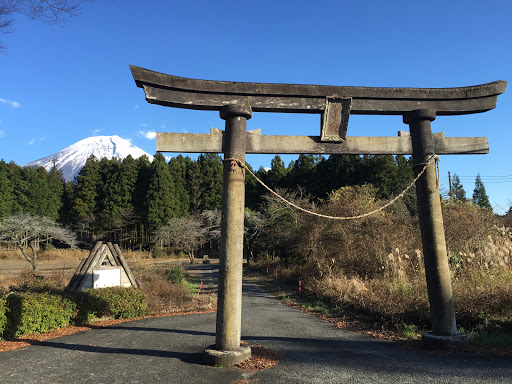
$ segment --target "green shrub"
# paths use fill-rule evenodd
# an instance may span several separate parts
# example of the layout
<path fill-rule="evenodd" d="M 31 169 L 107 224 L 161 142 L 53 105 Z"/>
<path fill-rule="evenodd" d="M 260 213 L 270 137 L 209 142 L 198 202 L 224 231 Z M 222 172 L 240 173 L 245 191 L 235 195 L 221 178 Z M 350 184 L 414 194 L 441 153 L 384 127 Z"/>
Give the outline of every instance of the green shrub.
<path fill-rule="evenodd" d="M 107 317 L 120 318 L 131 318 L 145 316 L 148 312 L 148 307 L 146 299 L 142 292 L 136 288 L 113 287 L 89 290 L 79 295 L 77 300 L 79 305 L 78 322 L 89 322 L 95 318 Z"/>
<path fill-rule="evenodd" d="M 49 293 L 39 293 L 33 294 L 15 293 L 7 296 L 7 305 L 9 309 L 7 317 L 7 326 L 4 335 L 10 338 L 32 333 L 43 333 L 53 331 L 51 330 L 69 325 L 73 318 L 76 312 L 76 304 L 71 300 L 58 295 L 53 295 Z"/>
<path fill-rule="evenodd" d="M 7 316 L 6 312 L 7 312 L 6 302 L 6 298 L 4 297 L 0 297 L 0 339 L 1 341 L 7 322 Z"/>
<path fill-rule="evenodd" d="M 157 246 L 153 246 L 151 249 L 151 254 L 152 258 L 160 258 L 164 257 L 164 253 L 161 247 Z"/>
<path fill-rule="evenodd" d="M 169 268 L 166 272 L 167 279 L 172 283 L 178 285 L 182 283 L 184 278 L 183 269 L 181 265 L 173 265 L 169 267 Z"/>

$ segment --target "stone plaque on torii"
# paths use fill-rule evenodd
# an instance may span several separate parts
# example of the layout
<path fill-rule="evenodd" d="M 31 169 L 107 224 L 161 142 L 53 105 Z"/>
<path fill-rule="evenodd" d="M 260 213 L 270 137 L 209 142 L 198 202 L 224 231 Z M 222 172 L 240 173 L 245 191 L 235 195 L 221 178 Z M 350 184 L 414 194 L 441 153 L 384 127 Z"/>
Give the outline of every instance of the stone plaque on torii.
<path fill-rule="evenodd" d="M 465 336 L 457 333 L 439 192 L 432 155 L 445 154 L 486 154 L 489 150 L 487 137 L 457 138 L 445 137 L 443 133 L 431 134 L 431 122 L 439 115 L 458 115 L 484 112 L 496 107 L 497 97 L 505 91 L 506 81 L 499 81 L 475 86 L 456 88 L 387 88 L 251 83 L 189 79 L 160 73 L 134 66 L 130 66 L 136 85 L 143 88 L 148 102 L 164 106 L 200 110 L 217 110 L 225 123 L 225 131 L 212 129 L 210 134 L 157 133 L 157 151 L 168 152 L 224 153 L 224 159 L 235 159 L 245 162 L 245 153 L 274 154 L 412 154 L 416 177 L 424 167 L 424 173 L 416 182 L 417 197 L 432 328 L 432 332 L 423 335 L 423 339 L 432 344 L 446 345 L 467 340 Z M 218 299 L 216 329 L 216 343 L 204 351 L 209 364 L 232 365 L 250 357 L 250 347 L 241 346 L 241 318 L 245 175 L 244 170 L 233 161 L 224 161 L 221 219 L 221 234 Z M 246 131 L 246 123 L 254 112 L 313 113 L 322 115 L 320 136 L 295 136 L 261 135 L 260 130 Z M 409 125 L 409 133 L 402 132 L 396 137 L 346 137 L 349 114 L 378 115 L 402 115 L 404 123 Z"/>

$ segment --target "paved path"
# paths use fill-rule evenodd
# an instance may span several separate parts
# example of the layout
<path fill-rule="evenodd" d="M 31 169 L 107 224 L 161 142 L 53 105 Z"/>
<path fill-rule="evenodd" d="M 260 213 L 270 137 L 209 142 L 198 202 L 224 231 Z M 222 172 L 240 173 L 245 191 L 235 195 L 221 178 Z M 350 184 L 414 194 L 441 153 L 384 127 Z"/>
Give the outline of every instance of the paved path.
<path fill-rule="evenodd" d="M 250 345 L 260 344 L 279 352 L 283 359 L 273 368 L 253 373 L 246 372 L 232 368 L 216 368 L 200 364 L 203 348 L 215 342 L 215 314 L 194 315 L 144 319 L 66 336 L 14 351 L 0 353 L 0 383 L 209 383 L 396 383 L 512 383 L 512 362 L 510 358 L 484 355 L 453 354 L 441 356 L 419 351 L 404 351 L 394 343 L 336 329 L 332 324 L 292 308 L 284 306 L 254 285 L 247 283 L 244 287 L 242 338 Z"/>

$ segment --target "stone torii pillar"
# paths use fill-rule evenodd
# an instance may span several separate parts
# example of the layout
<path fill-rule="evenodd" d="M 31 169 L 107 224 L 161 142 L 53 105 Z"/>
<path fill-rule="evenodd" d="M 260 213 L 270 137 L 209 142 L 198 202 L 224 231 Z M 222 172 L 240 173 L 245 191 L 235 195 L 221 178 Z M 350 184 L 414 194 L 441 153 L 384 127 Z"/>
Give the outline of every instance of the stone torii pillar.
<path fill-rule="evenodd" d="M 229 159 L 245 161 L 246 139 L 246 121 L 252 117 L 252 111 L 249 106 L 241 105 L 227 105 L 220 110 L 220 117 L 226 121 L 225 126 L 226 145 L 224 153 L 222 202 L 221 217 L 221 234 L 220 249 L 216 330 L 216 341 L 215 345 L 205 350 L 205 360 L 212 365 L 218 365 L 227 366 L 236 364 L 251 357 L 251 348 L 240 344 L 241 340 L 242 283 L 245 193 L 245 170 Z"/>
<path fill-rule="evenodd" d="M 483 154 L 489 151 L 487 137 L 450 138 L 441 133 L 431 134 L 430 122 L 440 115 L 456 115 L 485 112 L 496 107 L 497 97 L 506 90 L 506 82 L 502 81 L 462 88 L 382 88 L 281 84 L 247 83 L 201 80 L 178 77 L 131 66 L 132 74 L 138 87 L 144 88 L 147 102 L 164 106 L 201 110 L 217 110 L 226 122 L 225 132 L 214 129 L 208 134 L 157 133 L 157 151 L 170 152 L 224 153 L 222 220 L 216 343 L 205 350 L 206 361 L 213 365 L 233 365 L 250 357 L 250 348 L 240 345 L 243 241 L 244 171 L 229 159 L 245 160 L 245 153 L 312 154 L 372 154 L 413 155 L 416 172 L 434 154 Z M 434 165 L 430 164 L 417 182 L 417 193 L 433 332 L 424 334 L 423 339 L 430 345 L 444 347 L 464 342 L 465 338 L 457 335 L 438 188 L 435 179 Z M 291 136 L 261 135 L 259 130 L 246 132 L 246 122 L 253 112 L 317 113 L 322 115 L 320 136 Z M 410 126 L 410 135 L 399 133 L 399 137 L 346 137 L 349 114 L 398 115 Z"/>
<path fill-rule="evenodd" d="M 432 325 L 432 332 L 423 334 L 423 342 L 430 347 L 446 346 L 453 347 L 467 343 L 468 339 L 466 335 L 457 333 L 453 296 L 451 284 L 441 207 L 441 201 L 434 162 L 427 165 L 423 176 L 418 179 L 416 183 L 417 202 L 424 257 L 424 261 Z M 435 153 L 430 124 L 436 117 L 435 110 L 423 109 L 409 112 L 403 116 L 404 123 L 410 125 L 410 132 L 413 149 L 413 160 L 415 177 L 420 171 Z"/>

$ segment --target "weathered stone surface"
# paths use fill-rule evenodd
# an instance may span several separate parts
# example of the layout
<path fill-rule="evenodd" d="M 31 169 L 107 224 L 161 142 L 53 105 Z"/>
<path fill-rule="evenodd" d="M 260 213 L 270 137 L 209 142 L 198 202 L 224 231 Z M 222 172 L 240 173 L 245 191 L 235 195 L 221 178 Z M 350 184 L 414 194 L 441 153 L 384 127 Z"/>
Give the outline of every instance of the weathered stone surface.
<path fill-rule="evenodd" d="M 263 135 L 249 131 L 246 140 L 246 153 L 251 154 L 257 153 L 262 154 L 298 154 L 302 153 L 321 154 L 374 154 L 409 155 L 413 153 L 412 145 L 410 136 L 386 137 L 364 137 L 352 136 L 346 137 L 344 142 L 323 142 L 319 136 L 301 136 Z M 157 133 L 157 152 L 224 153 L 224 132 L 220 130 L 215 130 L 210 134 Z M 485 154 L 489 152 L 488 137 L 445 137 L 443 132 L 433 134 L 435 153 L 439 155 L 450 154 Z"/>
<path fill-rule="evenodd" d="M 239 351 L 241 336 L 242 280 L 243 270 L 244 209 L 245 203 L 245 195 L 244 170 L 227 159 L 235 158 L 245 161 L 246 121 L 252 115 L 249 107 L 231 106 L 220 111 L 221 117 L 226 120 L 226 145 L 224 154 L 223 175 L 223 184 L 221 216 L 221 229 L 219 267 L 218 292 L 216 327 L 216 340 L 215 349 L 219 351 Z M 215 363 L 222 365 L 227 364 Z"/>
<path fill-rule="evenodd" d="M 251 83 L 192 79 L 163 74 L 135 66 L 130 66 L 136 85 L 144 89 L 147 101 L 154 104 L 183 108 L 205 110 L 217 110 L 226 105 L 240 104 L 250 106 L 254 112 L 324 113 L 327 97 L 352 98 L 351 114 L 382 114 L 401 115 L 409 111 L 421 109 L 435 110 L 437 115 L 452 115 L 482 112 L 496 107 L 497 96 L 505 91 L 506 81 L 500 81 L 474 86 L 454 88 L 394 88 L 335 86 L 288 84 Z"/>
<path fill-rule="evenodd" d="M 466 334 L 460 333 L 450 336 L 437 335 L 431 332 L 427 332 L 422 334 L 422 343 L 425 348 L 430 349 L 438 349 L 442 350 L 451 349 L 461 349 L 465 347 L 469 344 L 469 338 Z"/>
<path fill-rule="evenodd" d="M 214 366 L 221 366 L 226 367 L 233 366 L 251 357 L 251 348 L 247 346 L 240 346 L 238 350 L 228 351 L 218 350 L 215 346 L 211 346 L 206 348 L 203 355 L 203 359 L 206 364 Z"/>
<path fill-rule="evenodd" d="M 432 327 L 434 334 L 446 336 L 455 336 L 457 332 L 453 298 L 445 239 L 440 197 L 436 177 L 435 163 L 431 162 L 426 168 L 424 174 L 416 182 L 416 191 L 421 234 L 428 294 L 429 298 Z M 419 174 L 435 153 L 432 137 L 430 122 L 434 120 L 436 116 L 435 112 L 430 110 L 418 110 L 404 116 L 404 123 L 409 124 L 413 148 L 413 162 L 415 175 Z"/>

